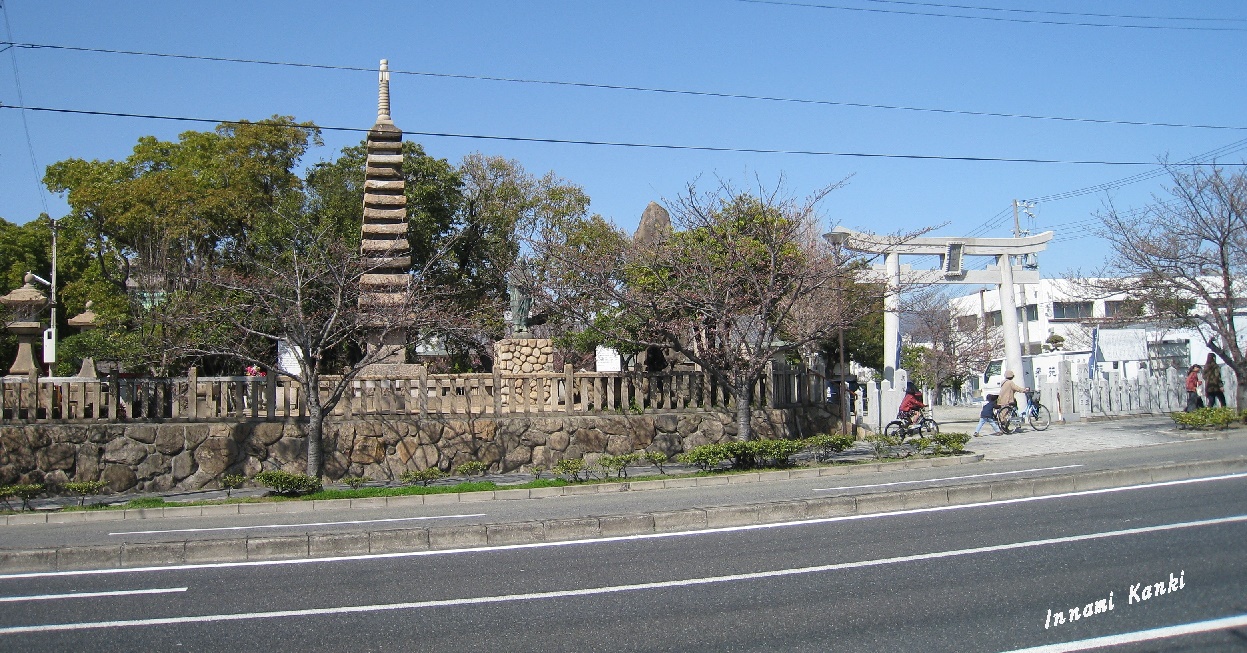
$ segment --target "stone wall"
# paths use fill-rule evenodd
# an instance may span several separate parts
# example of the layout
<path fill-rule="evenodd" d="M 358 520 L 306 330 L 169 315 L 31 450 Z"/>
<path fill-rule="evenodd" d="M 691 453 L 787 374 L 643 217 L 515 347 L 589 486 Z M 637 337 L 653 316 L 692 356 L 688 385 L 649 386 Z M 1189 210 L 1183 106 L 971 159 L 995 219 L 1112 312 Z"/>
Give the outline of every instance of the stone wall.
<path fill-rule="evenodd" d="M 496 354 L 494 365 L 502 374 L 526 374 L 536 372 L 553 372 L 553 348 L 551 339 L 539 338 L 507 338 L 495 343 Z"/>
<path fill-rule="evenodd" d="M 324 435 L 324 476 L 333 481 L 348 474 L 393 480 L 405 471 L 435 466 L 448 471 L 465 461 L 480 460 L 495 471 L 510 472 L 541 464 L 549 468 L 563 458 L 583 458 L 592 461 L 604 454 L 615 455 L 655 449 L 673 456 L 698 445 L 735 438 L 736 427 L 732 413 L 688 412 L 633 415 L 557 416 L 520 416 L 386 421 L 381 419 L 327 423 Z M 307 442 L 300 424 L 290 421 L 199 424 L 98 425 L 25 425 L 0 427 L 0 485 L 18 482 L 62 483 L 68 480 L 104 480 L 114 492 L 188 490 L 219 486 L 219 477 L 227 472 L 253 475 L 265 468 L 304 472 Z M 802 437 L 831 430 L 833 418 L 823 406 L 798 410 L 767 410 L 755 412 L 754 431 L 761 438 Z"/>

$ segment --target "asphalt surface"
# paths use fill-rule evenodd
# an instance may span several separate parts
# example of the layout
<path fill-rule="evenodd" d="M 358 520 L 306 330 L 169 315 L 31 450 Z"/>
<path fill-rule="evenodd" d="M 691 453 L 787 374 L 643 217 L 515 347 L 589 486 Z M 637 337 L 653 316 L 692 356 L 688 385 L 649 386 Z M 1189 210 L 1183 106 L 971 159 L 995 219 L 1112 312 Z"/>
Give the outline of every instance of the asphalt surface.
<path fill-rule="evenodd" d="M 931 512 L 905 511 L 796 523 L 581 542 L 426 552 L 387 557 L 199 566 L 170 570 L 0 575 L 0 651 L 52 651 L 345 651 L 1007 651 L 1247 614 L 1247 565 L 1243 554 L 1247 528 L 1247 477 L 1236 475 L 1209 480 L 1091 492 L 1019 502 L 992 502 Z M 1247 651 L 1247 637 L 1241 627 L 1147 642 L 1115 651 Z M 1047 615 L 1107 598 L 1112 591 L 1115 609 L 1053 627 Z M 1181 579 L 1182 589 L 1138 603 L 1130 601 L 1131 588 L 1172 579 Z M 88 596 L 115 591 L 161 593 Z"/>

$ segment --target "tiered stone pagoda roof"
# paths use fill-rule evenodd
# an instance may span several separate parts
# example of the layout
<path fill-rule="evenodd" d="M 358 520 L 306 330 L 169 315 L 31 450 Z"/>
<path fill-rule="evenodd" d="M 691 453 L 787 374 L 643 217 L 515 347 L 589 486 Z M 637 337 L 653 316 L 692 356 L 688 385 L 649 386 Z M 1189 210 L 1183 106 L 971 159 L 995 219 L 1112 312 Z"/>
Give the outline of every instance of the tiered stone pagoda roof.
<path fill-rule="evenodd" d="M 368 133 L 361 248 L 361 255 L 368 272 L 361 277 L 360 306 L 381 306 L 402 304 L 403 291 L 409 279 L 408 272 L 411 264 L 404 180 L 402 173 L 402 131 L 394 125 L 390 116 L 388 60 L 382 60 L 380 69 L 378 113 L 377 122 Z"/>

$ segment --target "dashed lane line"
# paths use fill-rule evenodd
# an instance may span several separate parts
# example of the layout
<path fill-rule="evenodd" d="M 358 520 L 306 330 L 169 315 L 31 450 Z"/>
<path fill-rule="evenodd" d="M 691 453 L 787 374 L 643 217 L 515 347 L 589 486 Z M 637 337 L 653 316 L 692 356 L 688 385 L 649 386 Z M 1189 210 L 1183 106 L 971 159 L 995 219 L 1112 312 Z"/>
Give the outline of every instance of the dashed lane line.
<path fill-rule="evenodd" d="M 378 523 L 386 523 L 440 519 L 458 519 L 484 517 L 485 513 L 471 514 L 394 518 L 325 522 L 319 522 L 288 524 L 268 524 L 243 526 L 214 527 L 114 532 L 108 534 L 111 536 L 149 534 L 183 533 L 196 532 L 233 531 L 260 529 L 277 529 L 345 525 L 354 525 Z"/>
<path fill-rule="evenodd" d="M 933 483 L 942 481 L 959 480 L 988 477 L 1067 469 L 1080 467 L 1084 465 L 1072 464 L 1062 466 L 1030 469 L 1002 472 L 988 473 L 928 479 L 850 486 L 845 486 L 829 488 L 819 488 L 812 490 L 816 492 L 884 487 L 911 484 Z"/>
<path fill-rule="evenodd" d="M 8 596 L 0 597 L 0 603 L 18 603 L 23 602 L 108 597 L 176 593 L 188 591 L 187 586 L 177 588 L 163 588 L 90 592 L 78 592 L 59 594 L 29 595 L 23 596 Z"/>

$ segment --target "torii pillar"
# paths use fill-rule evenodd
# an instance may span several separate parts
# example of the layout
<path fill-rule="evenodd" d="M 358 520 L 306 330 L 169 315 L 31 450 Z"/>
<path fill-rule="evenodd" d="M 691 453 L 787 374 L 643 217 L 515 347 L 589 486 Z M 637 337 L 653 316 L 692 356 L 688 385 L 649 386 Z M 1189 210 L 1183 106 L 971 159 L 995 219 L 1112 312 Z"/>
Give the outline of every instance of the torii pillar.
<path fill-rule="evenodd" d="M 1038 269 L 1014 268 L 1013 257 L 1041 252 L 1054 235 L 1051 231 L 1022 238 L 954 238 L 932 237 L 900 238 L 861 233 L 839 226 L 824 236 L 829 242 L 853 251 L 884 256 L 884 266 L 874 266 L 866 275 L 864 281 L 887 284 L 884 299 L 884 377 L 891 381 L 900 364 L 898 349 L 900 341 L 899 325 L 900 295 L 902 284 L 993 284 L 997 286 L 1000 301 L 1005 350 L 1005 369 L 1021 373 L 1022 357 L 1018 328 L 1017 309 L 1013 292 L 1015 283 L 1034 284 L 1040 282 Z M 936 256 L 940 260 L 939 270 L 914 270 L 900 262 L 901 255 Z M 965 256 L 991 256 L 997 265 L 984 270 L 966 270 L 963 264 Z"/>

